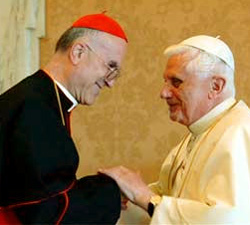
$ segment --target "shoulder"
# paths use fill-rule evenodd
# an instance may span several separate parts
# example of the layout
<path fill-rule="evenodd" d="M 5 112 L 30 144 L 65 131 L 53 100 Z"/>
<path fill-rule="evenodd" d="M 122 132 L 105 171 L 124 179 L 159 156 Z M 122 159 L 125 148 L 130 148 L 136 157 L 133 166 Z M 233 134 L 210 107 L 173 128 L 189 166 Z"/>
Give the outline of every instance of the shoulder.
<path fill-rule="evenodd" d="M 219 122 L 217 128 L 219 128 L 223 130 L 228 130 L 231 128 L 245 128 L 250 129 L 250 110 L 246 104 L 242 101 L 239 101 L 225 114 Z"/>
<path fill-rule="evenodd" d="M 14 86 L 1 95 L 0 96 L 0 120 L 6 122 L 20 114 L 26 111 L 35 110 L 39 111 L 42 107 L 44 109 L 54 107 L 54 103 L 56 100 L 53 84 L 53 82 L 41 69 L 32 75 L 24 79 Z"/>

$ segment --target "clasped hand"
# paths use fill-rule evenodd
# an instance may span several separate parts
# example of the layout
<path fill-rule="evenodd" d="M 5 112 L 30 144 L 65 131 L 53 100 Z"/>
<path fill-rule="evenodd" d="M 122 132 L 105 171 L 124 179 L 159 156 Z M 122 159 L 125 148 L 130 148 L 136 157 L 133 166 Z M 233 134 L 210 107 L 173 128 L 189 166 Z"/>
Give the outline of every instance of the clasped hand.
<path fill-rule="evenodd" d="M 98 172 L 102 174 L 109 176 L 114 179 L 117 183 L 120 189 L 125 196 L 127 198 L 133 203 L 139 206 L 145 210 L 147 210 L 148 204 L 152 196 L 155 195 L 151 190 L 145 183 L 141 177 L 140 174 L 133 171 L 127 168 L 122 166 L 117 166 L 119 167 L 115 167 L 106 169 L 99 169 Z M 126 208 L 123 202 L 122 204 L 122 208 Z"/>

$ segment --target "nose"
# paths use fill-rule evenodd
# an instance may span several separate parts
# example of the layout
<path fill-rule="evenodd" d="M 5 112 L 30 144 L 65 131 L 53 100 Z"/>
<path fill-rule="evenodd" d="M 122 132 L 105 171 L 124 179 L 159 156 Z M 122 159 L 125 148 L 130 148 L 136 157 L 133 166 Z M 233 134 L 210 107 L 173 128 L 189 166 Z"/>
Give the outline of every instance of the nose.
<path fill-rule="evenodd" d="M 160 97 L 163 99 L 171 98 L 173 94 L 172 93 L 172 92 L 168 86 L 169 85 L 165 84 L 164 85 L 160 93 Z"/>

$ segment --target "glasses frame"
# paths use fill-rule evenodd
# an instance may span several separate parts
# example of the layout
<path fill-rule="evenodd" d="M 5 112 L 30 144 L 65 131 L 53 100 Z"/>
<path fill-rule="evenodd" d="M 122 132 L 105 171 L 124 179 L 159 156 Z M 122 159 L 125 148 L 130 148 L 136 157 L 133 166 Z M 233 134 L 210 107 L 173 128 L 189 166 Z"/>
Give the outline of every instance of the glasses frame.
<path fill-rule="evenodd" d="M 108 70 L 108 71 L 102 79 L 105 83 L 111 82 L 113 80 L 120 76 L 120 70 L 116 67 L 112 67 L 107 63 L 103 60 L 103 59 L 89 44 L 85 43 L 86 47 L 92 52 L 96 55 L 97 59 L 98 57 L 100 61 L 105 65 Z"/>

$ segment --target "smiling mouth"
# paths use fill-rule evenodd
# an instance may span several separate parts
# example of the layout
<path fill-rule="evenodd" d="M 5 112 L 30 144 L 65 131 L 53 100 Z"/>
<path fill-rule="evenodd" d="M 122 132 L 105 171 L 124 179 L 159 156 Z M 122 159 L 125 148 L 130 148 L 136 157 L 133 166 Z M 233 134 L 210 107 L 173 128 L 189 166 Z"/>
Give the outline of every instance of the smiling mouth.
<path fill-rule="evenodd" d="M 178 103 L 174 103 L 174 102 L 167 101 L 167 103 L 169 106 L 170 107 L 178 105 Z"/>
<path fill-rule="evenodd" d="M 170 111 L 175 111 L 179 106 L 179 104 L 168 104 L 169 106 Z"/>
<path fill-rule="evenodd" d="M 97 88 L 102 89 L 102 85 L 97 81 L 94 83 L 99 87 Z"/>

